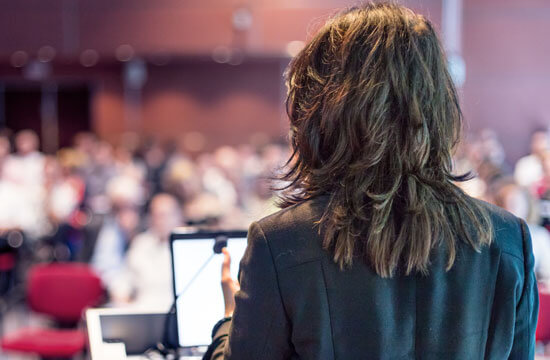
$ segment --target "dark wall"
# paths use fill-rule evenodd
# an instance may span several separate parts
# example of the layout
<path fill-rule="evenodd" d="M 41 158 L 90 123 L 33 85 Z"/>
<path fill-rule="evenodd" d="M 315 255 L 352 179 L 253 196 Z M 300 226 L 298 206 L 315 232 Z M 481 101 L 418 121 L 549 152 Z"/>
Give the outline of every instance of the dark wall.
<path fill-rule="evenodd" d="M 93 1 L 25 0 L 16 1 L 0 0 L 0 80 L 21 78 L 21 69 L 13 69 L 9 63 L 11 54 L 17 50 L 26 50 L 34 58 L 41 46 L 52 45 L 57 51 L 53 76 L 88 81 L 94 89 L 90 109 L 93 129 L 114 142 L 129 125 L 125 121 L 124 94 L 122 82 L 122 64 L 115 60 L 116 48 L 122 44 L 130 44 L 138 55 L 149 59 L 156 54 L 172 53 L 172 59 L 164 66 L 149 65 L 149 78 L 143 90 L 139 124 L 129 124 L 141 131 L 167 136 L 186 130 L 202 131 L 213 141 L 239 142 L 254 132 L 263 130 L 271 135 L 284 134 L 286 130 L 281 104 L 283 100 L 282 76 L 286 46 L 290 40 L 306 40 L 324 20 L 337 9 L 354 3 L 340 0 L 257 0 L 247 5 L 253 17 L 250 31 L 240 33 L 232 26 L 232 13 L 244 2 L 235 0 L 97 0 Z M 463 51 L 467 69 L 466 81 L 460 93 L 469 130 L 474 131 L 487 127 L 494 128 L 500 136 L 511 159 L 515 160 L 528 151 L 528 137 L 533 128 L 548 124 L 550 83 L 550 2 L 543 0 L 464 0 Z M 220 65 L 209 60 L 213 50 L 220 45 L 240 47 L 248 58 L 239 66 Z M 402 1 L 428 17 L 439 27 L 441 19 L 441 0 Z M 99 64 L 90 69 L 79 65 L 79 56 L 84 49 L 96 49 L 100 56 Z"/>
<path fill-rule="evenodd" d="M 138 53 L 145 54 L 166 51 L 180 55 L 199 54 L 209 54 L 216 46 L 242 45 L 253 54 L 283 54 L 287 43 L 293 40 L 302 40 L 336 10 L 354 4 L 356 1 L 338 0 L 256 0 L 252 1 L 232 0 L 70 0 L 0 0 L 0 55 L 5 57 L 18 50 L 24 50 L 34 54 L 44 45 L 53 46 L 61 56 L 78 56 L 84 49 L 95 49 L 104 57 L 113 59 L 117 47 L 122 44 L 130 44 Z M 411 0 L 403 2 L 430 16 L 438 24 L 440 16 L 440 0 Z M 235 10 L 243 7 L 247 8 L 252 16 L 250 28 L 244 33 L 233 27 L 233 14 Z"/>
<path fill-rule="evenodd" d="M 37 57 L 40 48 L 46 45 L 55 48 L 56 54 L 49 81 L 86 81 L 93 89 L 90 108 L 93 129 L 109 140 L 116 142 L 124 131 L 130 130 L 163 137 L 177 137 L 188 131 L 196 131 L 205 134 L 208 148 L 227 143 L 232 144 L 246 142 L 257 135 L 272 138 L 286 135 L 288 128 L 283 109 L 285 93 L 283 82 L 283 71 L 288 62 L 287 45 L 290 41 L 305 40 L 331 15 L 340 8 L 351 5 L 350 1 L 336 0 L 258 0 L 245 5 L 252 16 L 252 24 L 246 32 L 233 27 L 232 17 L 235 10 L 243 6 L 243 1 L 223 0 L 117 0 L 71 1 L 47 0 L 23 0 L 16 2 L 0 0 L 0 83 L 4 80 L 16 81 L 22 77 L 23 70 L 11 68 L 10 57 L 15 51 L 22 50 L 28 53 L 30 59 Z M 125 105 L 125 93 L 122 79 L 123 65 L 115 59 L 117 48 L 123 44 L 131 45 L 137 57 L 143 57 L 147 62 L 148 79 L 139 100 L 142 106 L 136 112 Z M 239 48 L 244 56 L 242 64 L 235 66 L 214 63 L 211 57 L 213 51 L 220 46 Z M 439 0 L 423 1 L 417 0 L 406 2 L 439 23 L 441 8 Z M 79 58 L 85 49 L 93 49 L 99 53 L 99 63 L 91 68 L 80 66 Z M 170 54 L 164 66 L 152 65 L 156 56 Z M 128 121 L 128 111 L 134 111 L 134 120 Z"/>
<path fill-rule="evenodd" d="M 286 123 L 281 115 L 284 94 L 280 85 L 281 79 L 282 61 L 271 60 L 251 61 L 239 66 L 207 62 L 178 67 L 153 67 L 150 72 L 151 78 L 144 89 L 143 98 L 143 132 L 168 137 L 176 133 L 195 131 L 208 134 L 208 138 L 217 143 L 237 144 L 248 142 L 253 134 L 263 133 L 270 137 L 276 137 L 286 132 Z"/>
<path fill-rule="evenodd" d="M 467 76 L 462 95 L 465 115 L 472 130 L 488 127 L 496 129 L 502 140 L 510 158 L 515 160 L 529 151 L 529 135 L 535 128 L 550 125 L 550 41 L 550 2 L 539 0 L 465 0 L 464 25 L 464 54 L 467 67 Z"/>

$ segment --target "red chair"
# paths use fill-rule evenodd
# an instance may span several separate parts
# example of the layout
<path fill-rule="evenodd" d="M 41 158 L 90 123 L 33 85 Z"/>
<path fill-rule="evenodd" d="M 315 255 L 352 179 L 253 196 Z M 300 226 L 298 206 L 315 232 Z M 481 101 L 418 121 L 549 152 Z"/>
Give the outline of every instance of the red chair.
<path fill-rule="evenodd" d="M 6 252 L 4 253 L 0 253 L 0 297 L 5 296 L 13 285 L 14 279 L 14 272 L 16 265 L 16 257 L 15 253 L 11 252 Z"/>
<path fill-rule="evenodd" d="M 16 262 L 14 253 L 9 252 L 7 253 L 0 253 L 0 272 L 5 272 L 12 271 L 15 266 Z"/>
<path fill-rule="evenodd" d="M 543 289 L 542 286 L 539 292 L 539 310 L 538 321 L 536 331 L 536 341 L 540 341 L 545 343 L 550 341 L 550 294 L 549 290 Z"/>
<path fill-rule="evenodd" d="M 37 265 L 30 270 L 28 278 L 27 291 L 27 300 L 30 307 L 33 311 L 51 316 L 55 320 L 65 328 L 61 329 L 26 328 L 5 336 L 0 343 L 3 350 L 37 354 L 43 358 L 70 358 L 82 352 L 86 345 L 86 333 L 73 327 L 80 321 L 84 308 L 98 305 L 103 296 L 103 290 L 100 279 L 87 265 L 74 263 L 57 263 L 45 265 Z M 73 325 L 72 329 L 65 327 Z"/>

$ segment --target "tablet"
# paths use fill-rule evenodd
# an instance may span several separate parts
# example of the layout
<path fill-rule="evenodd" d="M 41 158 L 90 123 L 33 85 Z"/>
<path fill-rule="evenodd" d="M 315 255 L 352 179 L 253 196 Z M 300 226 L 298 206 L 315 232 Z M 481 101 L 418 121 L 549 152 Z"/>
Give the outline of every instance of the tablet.
<path fill-rule="evenodd" d="M 178 342 L 180 347 L 192 347 L 208 345 L 211 343 L 211 334 L 213 326 L 224 317 L 224 302 L 221 287 L 221 267 L 223 260 L 223 254 L 214 254 L 214 247 L 217 241 L 227 241 L 227 248 L 232 258 L 231 269 L 232 276 L 236 281 L 240 261 L 244 254 L 247 244 L 247 232 L 243 230 L 233 231 L 206 231 L 192 232 L 175 230 L 171 235 L 171 248 L 173 271 L 173 279 L 176 310 Z"/>

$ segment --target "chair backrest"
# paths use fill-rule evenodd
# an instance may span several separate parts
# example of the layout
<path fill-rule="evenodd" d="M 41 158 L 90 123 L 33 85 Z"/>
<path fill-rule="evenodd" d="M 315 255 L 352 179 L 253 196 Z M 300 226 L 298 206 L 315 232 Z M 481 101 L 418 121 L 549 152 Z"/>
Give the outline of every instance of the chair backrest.
<path fill-rule="evenodd" d="M 88 265 L 77 263 L 52 263 L 54 264 L 36 265 L 30 270 L 28 279 L 27 296 L 28 302 L 32 310 L 41 313 L 49 315 L 61 323 L 76 323 L 81 317 L 83 310 L 87 307 L 98 305 L 102 298 L 104 292 L 99 278 Z"/>
<path fill-rule="evenodd" d="M 14 253 L 10 252 L 6 252 L 4 253 L 0 253 L 0 272 L 7 272 L 13 270 L 16 264 L 16 257 Z"/>
<path fill-rule="evenodd" d="M 539 311 L 537 327 L 536 332 L 536 340 L 544 342 L 550 341 L 550 291 L 541 289 L 539 292 Z"/>

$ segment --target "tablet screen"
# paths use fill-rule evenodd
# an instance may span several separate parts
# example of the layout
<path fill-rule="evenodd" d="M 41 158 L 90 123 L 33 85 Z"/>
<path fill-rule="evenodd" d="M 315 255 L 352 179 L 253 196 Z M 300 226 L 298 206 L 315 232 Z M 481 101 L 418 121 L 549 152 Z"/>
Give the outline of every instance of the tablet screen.
<path fill-rule="evenodd" d="M 174 271 L 174 287 L 177 298 L 176 305 L 178 336 L 180 346 L 185 347 L 207 345 L 211 343 L 211 334 L 213 326 L 224 316 L 224 304 L 221 286 L 221 267 L 223 260 L 223 254 L 213 254 L 213 248 L 215 241 L 213 236 L 209 238 L 188 238 L 172 240 L 172 251 Z M 232 276 L 236 281 L 240 261 L 246 249 L 247 241 L 245 231 L 241 237 L 229 237 L 227 247 L 232 258 L 231 267 Z"/>

